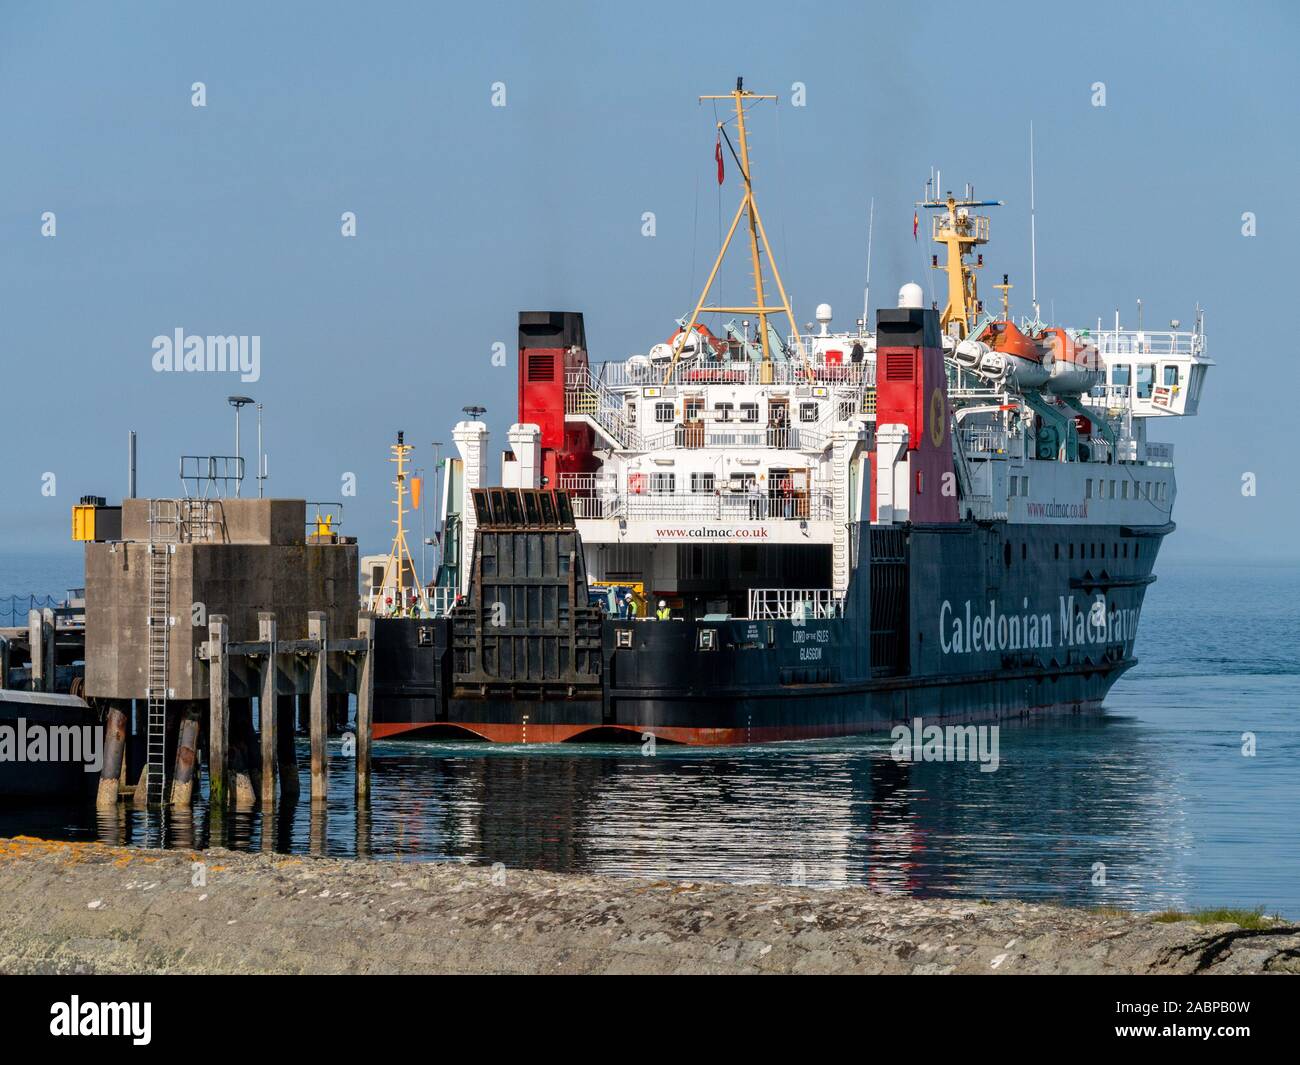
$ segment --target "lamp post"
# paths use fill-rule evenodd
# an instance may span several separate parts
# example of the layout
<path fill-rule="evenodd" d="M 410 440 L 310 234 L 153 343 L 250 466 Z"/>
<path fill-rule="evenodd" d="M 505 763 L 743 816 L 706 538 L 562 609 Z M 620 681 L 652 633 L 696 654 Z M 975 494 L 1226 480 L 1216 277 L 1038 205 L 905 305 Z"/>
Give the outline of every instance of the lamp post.
<path fill-rule="evenodd" d="M 238 474 L 236 481 L 236 497 L 241 494 L 243 472 L 241 458 L 240 413 L 242 407 L 256 402 L 250 397 L 244 396 L 229 396 L 227 402 L 235 409 L 235 455 Z"/>
<path fill-rule="evenodd" d="M 258 439 L 258 464 L 257 468 L 258 498 L 263 499 L 265 474 L 265 466 L 263 450 L 262 421 L 263 404 L 256 403 Z"/>

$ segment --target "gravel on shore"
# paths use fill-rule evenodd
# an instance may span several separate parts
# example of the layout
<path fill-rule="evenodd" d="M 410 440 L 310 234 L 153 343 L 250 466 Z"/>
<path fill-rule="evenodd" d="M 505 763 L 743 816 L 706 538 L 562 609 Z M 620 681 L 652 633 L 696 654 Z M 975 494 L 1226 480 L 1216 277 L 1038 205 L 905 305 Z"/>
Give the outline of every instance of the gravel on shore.
<path fill-rule="evenodd" d="M 328 859 L 219 850 L 158 850 L 0 837 L 0 972 L 11 973 L 1011 973 L 1300 973 L 1300 926 L 1282 923 L 1262 929 L 1190 921 L 1156 922 L 1148 915 L 1093 911 L 1030 903 L 919 899 L 856 888 L 829 890 L 566 875 L 458 864 Z"/>

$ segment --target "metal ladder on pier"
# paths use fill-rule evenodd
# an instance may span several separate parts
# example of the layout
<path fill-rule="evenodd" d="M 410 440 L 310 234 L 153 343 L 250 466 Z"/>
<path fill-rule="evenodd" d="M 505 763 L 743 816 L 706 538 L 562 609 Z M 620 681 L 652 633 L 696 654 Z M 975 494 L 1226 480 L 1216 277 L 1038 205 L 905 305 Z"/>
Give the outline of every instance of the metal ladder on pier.
<path fill-rule="evenodd" d="M 170 641 L 170 579 L 171 559 L 179 532 L 179 517 L 175 500 L 150 500 L 147 636 L 147 732 L 146 755 L 147 775 L 146 798 L 150 807 L 160 807 L 164 802 L 166 775 L 166 722 L 168 695 L 168 660 Z"/>

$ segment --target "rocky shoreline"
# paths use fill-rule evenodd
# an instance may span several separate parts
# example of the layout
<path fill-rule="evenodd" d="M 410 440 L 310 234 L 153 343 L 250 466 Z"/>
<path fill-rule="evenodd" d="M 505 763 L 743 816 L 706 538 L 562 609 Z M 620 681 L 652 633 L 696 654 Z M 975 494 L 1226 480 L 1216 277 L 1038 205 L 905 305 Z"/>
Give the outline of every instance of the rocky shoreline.
<path fill-rule="evenodd" d="M 163 851 L 21 838 L 0 839 L 0 973 L 894 973 L 898 974 L 995 973 L 1300 973 L 1300 925 L 1280 924 L 1261 929 L 1190 921 L 1156 922 L 1149 915 L 1100 912 L 1028 903 L 919 900 L 860 889 L 833 890 L 618 879 L 459 865 L 342 860 L 226 851 Z"/>

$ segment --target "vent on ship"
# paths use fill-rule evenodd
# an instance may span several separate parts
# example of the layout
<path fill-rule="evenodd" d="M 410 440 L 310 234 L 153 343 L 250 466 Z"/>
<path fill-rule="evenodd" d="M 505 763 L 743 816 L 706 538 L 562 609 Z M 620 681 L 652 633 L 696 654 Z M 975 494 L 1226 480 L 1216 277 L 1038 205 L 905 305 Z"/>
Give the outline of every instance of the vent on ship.
<path fill-rule="evenodd" d="M 910 381 L 914 379 L 914 359 L 912 353 L 888 353 L 886 357 L 886 379 L 893 381 Z"/>
<path fill-rule="evenodd" d="M 555 357 L 553 353 L 529 353 L 528 358 L 528 381 L 550 381 L 554 379 Z"/>

